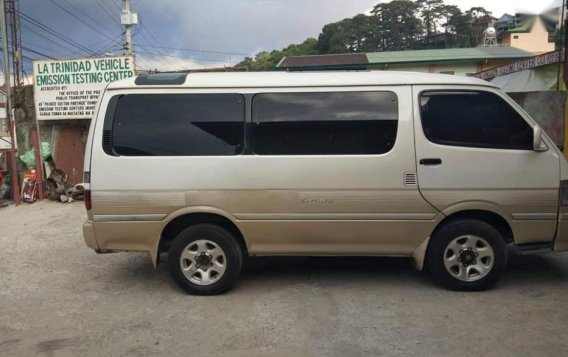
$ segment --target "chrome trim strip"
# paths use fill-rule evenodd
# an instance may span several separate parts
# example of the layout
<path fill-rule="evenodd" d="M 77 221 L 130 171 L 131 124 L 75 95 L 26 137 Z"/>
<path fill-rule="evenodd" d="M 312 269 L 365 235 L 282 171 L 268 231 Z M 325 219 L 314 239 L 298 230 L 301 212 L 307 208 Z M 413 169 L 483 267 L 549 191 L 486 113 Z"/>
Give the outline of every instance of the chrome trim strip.
<path fill-rule="evenodd" d="M 555 213 L 512 213 L 512 217 L 516 220 L 556 220 L 557 218 L 557 214 Z"/>
<path fill-rule="evenodd" d="M 166 218 L 167 214 L 142 214 L 138 215 L 93 215 L 93 222 L 114 222 L 135 221 L 161 221 Z"/>
<path fill-rule="evenodd" d="M 432 220 L 436 217 L 436 213 L 265 213 L 239 213 L 234 215 L 239 220 L 428 220 Z"/>

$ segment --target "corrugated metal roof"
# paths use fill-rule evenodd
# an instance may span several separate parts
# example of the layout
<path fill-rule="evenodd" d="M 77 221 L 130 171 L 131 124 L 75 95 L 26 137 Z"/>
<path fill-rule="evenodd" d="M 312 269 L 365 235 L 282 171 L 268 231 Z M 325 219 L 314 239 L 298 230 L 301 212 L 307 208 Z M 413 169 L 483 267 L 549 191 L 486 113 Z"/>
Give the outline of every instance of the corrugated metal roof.
<path fill-rule="evenodd" d="M 444 49 L 422 50 L 396 51 L 377 52 L 373 53 L 366 53 L 370 64 L 384 64 L 407 63 L 430 62 L 442 62 L 449 61 L 472 60 L 499 59 L 512 59 L 532 57 L 535 54 L 512 47 L 477 47 L 475 48 L 462 48 Z"/>
<path fill-rule="evenodd" d="M 296 68 L 301 69 L 317 68 L 321 69 L 328 68 L 347 68 L 351 66 L 355 68 L 365 68 L 369 65 L 432 62 L 438 62 L 499 59 L 520 59 L 534 56 L 534 54 L 514 47 L 477 47 L 475 48 L 462 48 L 442 49 L 395 51 L 390 51 L 359 54 L 321 55 L 285 57 L 276 67 L 277 69 Z"/>

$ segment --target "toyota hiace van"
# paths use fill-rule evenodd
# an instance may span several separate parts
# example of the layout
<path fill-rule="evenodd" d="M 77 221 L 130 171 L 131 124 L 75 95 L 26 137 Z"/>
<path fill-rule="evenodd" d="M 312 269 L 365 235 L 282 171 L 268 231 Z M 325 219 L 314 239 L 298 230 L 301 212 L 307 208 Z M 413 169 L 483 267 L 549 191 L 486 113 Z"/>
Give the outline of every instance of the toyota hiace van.
<path fill-rule="evenodd" d="M 374 72 L 254 73 L 175 73 L 142 75 L 109 84 L 102 96 L 90 128 L 85 158 L 86 203 L 88 218 L 83 227 L 85 244 L 99 253 L 126 251 L 148 252 L 156 265 L 165 252 L 172 276 L 183 289 L 194 294 L 218 294 L 237 282 L 244 256 L 386 256 L 413 257 L 418 269 L 427 269 L 439 284 L 456 290 L 482 290 L 493 286 L 505 269 L 509 244 L 526 253 L 568 250 L 568 165 L 560 150 L 519 105 L 491 83 L 476 79 L 446 75 L 378 71 Z"/>

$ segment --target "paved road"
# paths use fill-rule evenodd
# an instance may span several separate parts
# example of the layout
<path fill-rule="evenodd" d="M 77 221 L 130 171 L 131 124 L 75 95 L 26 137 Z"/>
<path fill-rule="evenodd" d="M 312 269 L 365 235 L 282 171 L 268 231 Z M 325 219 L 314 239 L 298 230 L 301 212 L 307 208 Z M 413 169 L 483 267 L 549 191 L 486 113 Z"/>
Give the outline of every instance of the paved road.
<path fill-rule="evenodd" d="M 445 291 L 433 285 L 425 274 L 415 271 L 410 260 L 369 258 L 267 258 L 253 260 L 245 270 L 237 287 L 228 294 L 214 297 L 194 297 L 182 293 L 171 280 L 164 263 L 155 271 L 146 254 L 121 254 L 97 255 L 84 246 L 81 235 L 81 223 L 85 216 L 81 203 L 65 204 L 43 202 L 32 205 L 0 209 L 0 356 L 52 355 L 57 356 L 161 355 L 212 356 L 410 356 L 568 356 L 568 254 L 537 256 L 514 256 L 501 284 L 494 290 L 482 293 L 461 293 Z"/>

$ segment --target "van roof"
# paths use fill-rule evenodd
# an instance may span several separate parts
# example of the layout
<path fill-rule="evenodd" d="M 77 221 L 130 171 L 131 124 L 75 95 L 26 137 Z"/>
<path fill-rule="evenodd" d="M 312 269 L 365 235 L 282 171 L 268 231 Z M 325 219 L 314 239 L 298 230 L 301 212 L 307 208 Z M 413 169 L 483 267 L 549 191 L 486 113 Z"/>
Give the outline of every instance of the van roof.
<path fill-rule="evenodd" d="M 110 83 L 107 88 L 112 89 L 138 88 L 142 87 L 175 88 L 248 88 L 277 87 L 315 87 L 338 86 L 351 86 L 433 84 L 470 85 L 495 86 L 487 81 L 469 77 L 449 75 L 411 72 L 385 71 L 319 71 L 315 72 L 227 72 L 205 73 L 163 73 L 142 75 Z"/>

